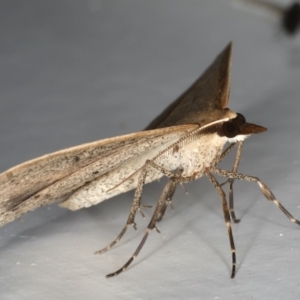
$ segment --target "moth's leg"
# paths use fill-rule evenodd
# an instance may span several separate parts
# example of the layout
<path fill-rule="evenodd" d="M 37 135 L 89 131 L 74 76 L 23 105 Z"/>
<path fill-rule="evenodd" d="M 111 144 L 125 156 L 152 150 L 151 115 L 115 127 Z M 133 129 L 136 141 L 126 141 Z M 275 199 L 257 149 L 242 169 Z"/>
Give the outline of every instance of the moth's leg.
<path fill-rule="evenodd" d="M 159 223 L 163 218 L 165 213 L 168 206 L 172 206 L 172 198 L 174 194 L 178 184 L 177 182 L 170 180 L 169 179 L 170 185 L 170 187 L 164 203 L 162 207 L 158 217 L 157 220 Z"/>
<path fill-rule="evenodd" d="M 131 257 L 125 264 L 124 266 L 115 272 L 106 275 L 107 278 L 115 276 L 119 274 L 128 268 L 128 267 L 137 256 L 141 250 L 147 239 L 150 233 L 154 228 L 158 233 L 159 231 L 156 226 L 156 223 L 161 214 L 163 208 L 166 200 L 168 198 L 169 194 L 173 189 L 173 183 L 175 183 L 171 180 L 167 182 L 167 183 L 163 190 L 163 191 L 157 203 L 155 210 L 149 223 L 143 238 L 135 251 Z"/>
<path fill-rule="evenodd" d="M 138 182 L 131 208 L 126 224 L 117 237 L 106 247 L 102 249 L 95 252 L 95 254 L 101 254 L 109 250 L 118 242 L 119 242 L 126 232 L 129 226 L 133 225 L 134 229 L 138 229 L 136 228 L 136 224 L 134 221 L 137 210 L 141 212 L 140 207 L 141 209 L 141 198 L 146 177 L 148 167 L 151 166 L 161 171 L 162 173 L 171 178 L 175 177 L 178 183 L 179 178 L 183 178 L 179 175 L 183 172 L 182 171 L 177 175 L 175 171 L 175 174 L 161 167 L 150 160 L 147 160 L 145 164 L 141 169 L 141 171 L 138 178 Z M 171 188 L 170 188 L 168 184 L 167 184 L 170 194 L 172 190 Z M 174 194 L 175 190 L 175 188 L 173 192 Z M 148 206 L 144 206 L 142 207 L 146 207 Z"/>
<path fill-rule="evenodd" d="M 256 182 L 259 186 L 263 194 L 268 201 L 272 201 L 290 220 L 290 221 L 299 225 L 300 225 L 300 221 L 294 218 L 285 208 L 276 198 L 269 188 L 258 178 L 253 176 L 246 175 L 238 173 L 231 172 L 227 170 L 219 169 L 214 168 L 210 170 L 211 172 L 228 178 Z"/>
<path fill-rule="evenodd" d="M 221 186 L 212 174 L 207 170 L 206 173 L 209 179 L 217 190 L 222 200 L 223 206 L 223 212 L 225 221 L 227 228 L 228 233 L 230 242 L 232 257 L 232 267 L 231 278 L 234 278 L 235 274 L 236 266 L 236 251 L 232 232 L 230 215 L 227 202 L 226 199 L 226 195 Z"/>
<path fill-rule="evenodd" d="M 166 197 L 167 197 L 161 210 L 160 215 L 157 220 L 157 221 L 161 221 L 165 213 L 167 206 L 170 205 L 172 206 L 172 199 L 176 189 L 179 182 L 182 184 L 184 182 L 190 181 L 194 179 L 196 175 L 192 176 L 181 176 L 183 169 L 179 169 L 173 173 L 165 169 L 157 164 L 153 161 L 149 160 L 145 163 L 147 164 L 158 170 L 164 174 L 166 176 L 170 178 L 169 182 L 168 183 L 169 189 L 166 193 Z"/>
<path fill-rule="evenodd" d="M 216 160 L 215 166 L 216 166 L 231 152 L 235 146 L 237 146 L 238 143 L 236 142 L 232 143 L 222 152 L 222 153 L 217 161 Z M 228 183 L 229 182 L 228 178 L 227 180 L 220 184 L 220 186 L 222 186 Z"/>
<path fill-rule="evenodd" d="M 232 220 L 236 223 L 240 222 L 240 219 L 237 219 L 235 215 L 234 208 L 234 202 L 233 191 L 233 187 L 234 179 L 230 178 L 228 182 L 229 182 L 229 207 Z M 238 146 L 236 155 L 234 163 L 232 170 L 233 174 L 237 172 L 241 156 L 241 154 L 243 146 L 243 142 L 242 141 L 238 143 Z"/>
<path fill-rule="evenodd" d="M 168 187 L 168 188 L 165 192 L 165 196 L 166 198 L 162 206 L 161 210 L 157 219 L 157 222 L 160 222 L 163 218 L 166 210 L 169 205 L 172 207 L 172 199 L 176 189 L 179 182 L 173 178 L 170 178 L 169 181 L 166 186 L 165 189 Z M 175 174 L 180 175 L 182 174 L 183 170 L 184 169 L 178 169 L 175 173 Z"/>
<path fill-rule="evenodd" d="M 137 188 L 136 188 L 133 200 L 128 218 L 126 224 L 117 237 L 106 247 L 94 253 L 97 254 L 101 254 L 107 251 L 113 247 L 117 242 L 119 242 L 127 230 L 129 226 L 133 226 L 135 230 L 137 229 L 135 221 L 135 216 L 137 211 L 140 211 L 141 205 L 141 198 L 143 190 L 143 188 L 145 184 L 145 179 L 147 174 L 147 170 L 144 166 L 141 171 L 138 178 Z M 143 206 L 146 207 L 148 206 Z"/>
<path fill-rule="evenodd" d="M 218 161 L 217 161 L 216 165 L 220 163 L 233 149 L 238 143 L 236 141 L 235 143 L 231 143 L 222 153 Z"/>
<path fill-rule="evenodd" d="M 220 158 L 220 161 L 228 154 L 231 146 L 236 146 L 237 144 L 237 150 L 235 159 L 234 164 L 232 168 L 232 172 L 236 173 L 237 172 L 241 156 L 242 149 L 243 145 L 243 141 L 239 141 L 241 142 L 234 143 L 229 146 L 222 154 Z M 233 187 L 234 179 L 232 179 L 230 178 L 220 185 L 222 186 L 227 183 L 229 183 L 229 207 L 232 220 L 236 223 L 240 222 L 240 220 L 236 218 L 234 210 L 234 206 Z M 227 153 L 225 152 L 228 151 Z"/>

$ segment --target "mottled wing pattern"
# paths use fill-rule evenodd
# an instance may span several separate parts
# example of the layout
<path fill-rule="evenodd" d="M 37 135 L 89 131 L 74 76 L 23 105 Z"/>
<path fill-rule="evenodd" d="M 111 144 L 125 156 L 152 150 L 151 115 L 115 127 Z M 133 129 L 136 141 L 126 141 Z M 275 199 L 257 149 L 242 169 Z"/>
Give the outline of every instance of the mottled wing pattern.
<path fill-rule="evenodd" d="M 77 189 L 116 168 L 128 160 L 141 155 L 148 151 L 171 141 L 175 141 L 188 132 L 194 129 L 198 125 L 184 125 L 130 134 L 113 138 L 110 138 L 55 152 L 29 161 L 14 167 L 1 174 L 0 179 L 1 192 L 0 197 L 0 226 L 12 221 L 24 213 L 46 204 L 49 204 L 69 195 Z"/>

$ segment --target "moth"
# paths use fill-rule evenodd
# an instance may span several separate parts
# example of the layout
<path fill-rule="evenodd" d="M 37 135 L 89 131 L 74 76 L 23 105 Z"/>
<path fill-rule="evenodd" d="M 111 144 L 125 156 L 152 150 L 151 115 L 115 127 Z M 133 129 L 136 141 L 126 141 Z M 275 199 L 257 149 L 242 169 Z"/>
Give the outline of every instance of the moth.
<path fill-rule="evenodd" d="M 296 2 L 296 1 L 291 3 L 290 5 L 285 8 L 277 4 L 269 2 L 262 0 L 238 0 L 240 1 L 248 3 L 259 6 L 275 14 L 280 18 L 281 22 L 281 26 L 285 33 L 288 35 L 292 36 L 296 34 L 300 27 L 300 3 Z"/>
<path fill-rule="evenodd" d="M 165 176 L 169 179 L 159 198 L 145 233 L 135 252 L 125 264 L 117 271 L 107 275 L 109 277 L 117 275 L 124 271 L 138 255 L 151 231 L 157 229 L 156 224 L 163 219 L 166 209 L 171 203 L 176 187 L 180 184 L 206 176 L 218 192 L 220 196 L 232 254 L 232 266 L 231 277 L 235 277 L 236 261 L 236 253 L 230 221 L 239 222 L 234 213 L 233 184 L 236 179 L 256 182 L 266 199 L 274 203 L 293 223 L 300 224 L 279 202 L 270 190 L 259 178 L 238 173 L 238 168 L 244 140 L 251 135 L 264 132 L 267 128 L 247 122 L 244 116 L 231 110 L 227 107 L 230 89 L 230 68 L 232 49 L 231 42 L 217 57 L 200 78 L 195 81 L 190 88 L 171 104 L 155 119 L 147 127 L 144 131 L 106 139 L 51 153 L 16 166 L 0 174 L 0 227 L 27 212 L 48 204 L 61 200 L 60 206 L 73 210 L 89 207 L 112 197 L 133 189 L 135 192 L 127 221 L 120 233 L 109 245 L 96 253 L 103 253 L 115 245 L 123 236 L 130 225 L 136 229 L 135 216 L 144 207 L 141 201 L 144 185 Z M 233 148 L 237 149 L 235 161 L 231 170 L 219 169 L 218 165 Z M 228 202 L 223 187 L 225 182 L 229 184 L 229 198 Z M 219 175 L 227 179 L 224 183 L 218 182 L 214 175 Z M 223 152 L 226 143 L 228 146 Z"/>

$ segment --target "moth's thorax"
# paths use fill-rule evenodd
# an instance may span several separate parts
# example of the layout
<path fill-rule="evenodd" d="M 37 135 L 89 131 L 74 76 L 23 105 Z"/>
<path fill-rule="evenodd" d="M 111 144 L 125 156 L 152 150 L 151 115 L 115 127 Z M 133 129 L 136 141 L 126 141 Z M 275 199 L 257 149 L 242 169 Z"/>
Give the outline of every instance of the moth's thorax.
<path fill-rule="evenodd" d="M 183 170 L 182 176 L 194 176 L 197 178 L 203 175 L 205 169 L 215 165 L 215 163 L 221 155 L 223 147 L 229 138 L 224 137 L 220 137 L 217 133 L 210 134 L 204 135 L 199 138 L 178 149 L 179 148 L 174 147 L 174 149 L 168 156 L 163 158 L 163 160 L 158 159 L 158 163 L 168 170 L 173 170 L 178 168 L 182 168 Z"/>

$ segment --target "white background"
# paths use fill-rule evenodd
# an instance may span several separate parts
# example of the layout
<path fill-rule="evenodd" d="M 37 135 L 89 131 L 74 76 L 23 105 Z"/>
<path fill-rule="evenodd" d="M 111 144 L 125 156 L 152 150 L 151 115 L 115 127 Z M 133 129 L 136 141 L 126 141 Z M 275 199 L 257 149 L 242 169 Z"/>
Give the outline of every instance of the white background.
<path fill-rule="evenodd" d="M 179 1 L 175 0 L 149 1 L 132 0 L 44 1 L 2 0 L 0 4 L 0 171 L 27 160 L 57 150 L 91 141 L 141 130 L 164 108 L 187 88 L 204 70 L 229 41 L 233 41 L 232 88 L 229 108 L 244 114 L 249 122 L 260 124 L 268 128 L 266 133 L 254 136 L 246 141 L 240 171 L 260 177 L 293 215 L 300 218 L 299 184 L 300 180 L 300 118 L 300 37 L 288 38 L 281 33 L 277 18 L 250 8 L 233 5 L 231 0 Z M 158 224 L 162 234 L 152 233 L 138 258 L 127 271 L 115 278 L 106 279 L 105 275 L 121 267 L 131 255 L 139 242 L 152 212 L 146 210 L 147 220 L 137 217 L 138 231 L 131 230 L 114 249 L 100 256 L 94 256 L 93 252 L 105 246 L 117 235 L 127 219 L 133 193 L 122 194 L 97 206 L 75 212 L 71 212 L 53 205 L 28 214 L 0 229 L 0 299 L 280 299 L 296 299 L 300 291 L 300 228 L 290 222 L 273 204 L 266 201 L 255 183 L 235 183 L 236 212 L 243 222 L 232 226 L 237 250 L 237 272 L 235 280 L 230 279 L 231 254 L 219 196 L 205 177 L 198 181 L 187 185 L 189 196 L 180 187 L 174 198 L 174 212 L 168 210 L 162 223 Z M 155 204 L 163 185 L 155 183 L 147 186 L 143 199 L 145 204 Z M 283 4 L 289 1 L 277 1 Z"/>

